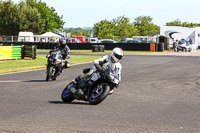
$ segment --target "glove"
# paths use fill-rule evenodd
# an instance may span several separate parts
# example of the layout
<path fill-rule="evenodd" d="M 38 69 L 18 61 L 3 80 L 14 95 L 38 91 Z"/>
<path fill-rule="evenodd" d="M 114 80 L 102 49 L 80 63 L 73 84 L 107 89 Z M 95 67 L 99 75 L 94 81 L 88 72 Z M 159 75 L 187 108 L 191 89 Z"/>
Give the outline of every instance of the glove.
<path fill-rule="evenodd" d="M 118 88 L 119 84 L 119 80 L 117 79 L 113 79 L 113 83 L 114 87 Z"/>
<path fill-rule="evenodd" d="M 94 65 L 99 72 L 103 72 L 104 71 L 102 67 L 98 64 L 94 64 Z"/>

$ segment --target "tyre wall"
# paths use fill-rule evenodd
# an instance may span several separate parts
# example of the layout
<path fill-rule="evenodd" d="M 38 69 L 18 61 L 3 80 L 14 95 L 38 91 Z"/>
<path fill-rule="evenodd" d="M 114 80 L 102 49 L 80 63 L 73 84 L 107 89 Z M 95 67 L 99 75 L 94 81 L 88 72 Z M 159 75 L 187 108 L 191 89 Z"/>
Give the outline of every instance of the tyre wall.
<path fill-rule="evenodd" d="M 122 48 L 123 50 L 128 51 L 151 51 L 151 43 L 67 43 L 68 47 L 72 50 L 91 50 L 98 51 L 111 50 L 116 47 Z M 43 42 L 0 42 L 0 45 L 6 46 L 15 45 L 36 45 L 37 47 L 37 49 L 52 49 L 60 44 L 56 43 L 52 43 L 48 42 L 47 43 Z M 163 52 L 164 51 L 164 47 L 163 43 L 155 43 L 155 51 L 159 51 Z M 94 50 L 95 49 L 97 50 Z"/>

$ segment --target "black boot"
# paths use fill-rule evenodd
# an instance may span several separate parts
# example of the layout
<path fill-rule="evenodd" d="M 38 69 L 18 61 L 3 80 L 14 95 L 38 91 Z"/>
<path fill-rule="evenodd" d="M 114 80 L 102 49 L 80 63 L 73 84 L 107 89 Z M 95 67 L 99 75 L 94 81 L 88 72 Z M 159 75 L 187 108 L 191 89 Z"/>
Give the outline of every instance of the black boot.
<path fill-rule="evenodd" d="M 60 73 L 64 72 L 63 71 L 63 67 L 60 68 Z"/>
<path fill-rule="evenodd" d="M 64 69 L 69 68 L 70 68 L 70 66 L 69 61 L 65 61 L 65 65 L 64 63 L 63 68 L 66 68 Z"/>
<path fill-rule="evenodd" d="M 67 64 L 66 61 L 62 68 L 66 69 L 67 68 Z"/>
<path fill-rule="evenodd" d="M 80 78 L 81 80 L 80 75 L 76 77 L 73 81 L 74 85 L 78 86 L 78 85 Z"/>

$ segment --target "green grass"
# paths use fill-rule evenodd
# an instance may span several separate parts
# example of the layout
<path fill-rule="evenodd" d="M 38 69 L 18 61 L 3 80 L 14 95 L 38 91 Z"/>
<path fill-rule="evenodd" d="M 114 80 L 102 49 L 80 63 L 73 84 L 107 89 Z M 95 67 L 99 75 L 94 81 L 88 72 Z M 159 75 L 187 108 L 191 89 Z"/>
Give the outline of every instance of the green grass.
<path fill-rule="evenodd" d="M 47 61 L 46 55 L 37 55 L 37 59 L 35 60 L 28 60 L 30 59 L 24 60 L 16 60 L 0 61 L 0 74 L 15 72 L 31 70 L 40 69 L 45 68 L 45 63 L 46 65 Z M 92 61 L 95 59 L 97 59 L 101 57 L 99 56 L 75 56 L 71 55 L 70 58 L 70 64 L 74 64 L 86 62 Z M 110 50 L 106 50 L 103 52 L 92 52 L 92 50 L 71 50 L 70 53 L 76 53 L 93 54 L 102 54 L 106 55 L 107 54 L 111 54 L 112 51 Z M 123 51 L 125 55 L 126 54 L 131 54 L 144 55 L 160 53 L 160 52 L 141 51 Z M 37 50 L 37 52 L 49 52 L 49 50 Z"/>
<path fill-rule="evenodd" d="M 47 67 L 44 65 L 47 64 L 47 60 L 46 55 L 37 55 L 37 59 L 35 60 L 28 60 L 30 59 L 22 60 L 12 60 L 4 61 L 0 61 L 0 74 L 15 72 L 31 70 L 40 69 Z M 72 56 L 71 54 L 70 59 L 70 64 L 74 64 L 86 62 L 92 61 L 96 59 L 100 58 L 100 56 Z"/>

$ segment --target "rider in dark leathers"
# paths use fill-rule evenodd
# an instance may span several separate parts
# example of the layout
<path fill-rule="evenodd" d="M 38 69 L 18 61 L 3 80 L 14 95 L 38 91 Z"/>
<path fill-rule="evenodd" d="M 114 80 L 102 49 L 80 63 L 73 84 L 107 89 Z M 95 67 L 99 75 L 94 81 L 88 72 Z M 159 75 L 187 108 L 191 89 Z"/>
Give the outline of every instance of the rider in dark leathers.
<path fill-rule="evenodd" d="M 65 68 L 69 68 L 70 66 L 69 62 L 70 54 L 69 56 L 70 49 L 67 45 L 65 41 L 63 40 L 65 39 L 60 39 L 59 41 L 61 53 L 63 60 L 64 65 L 63 65 L 62 69 Z"/>

